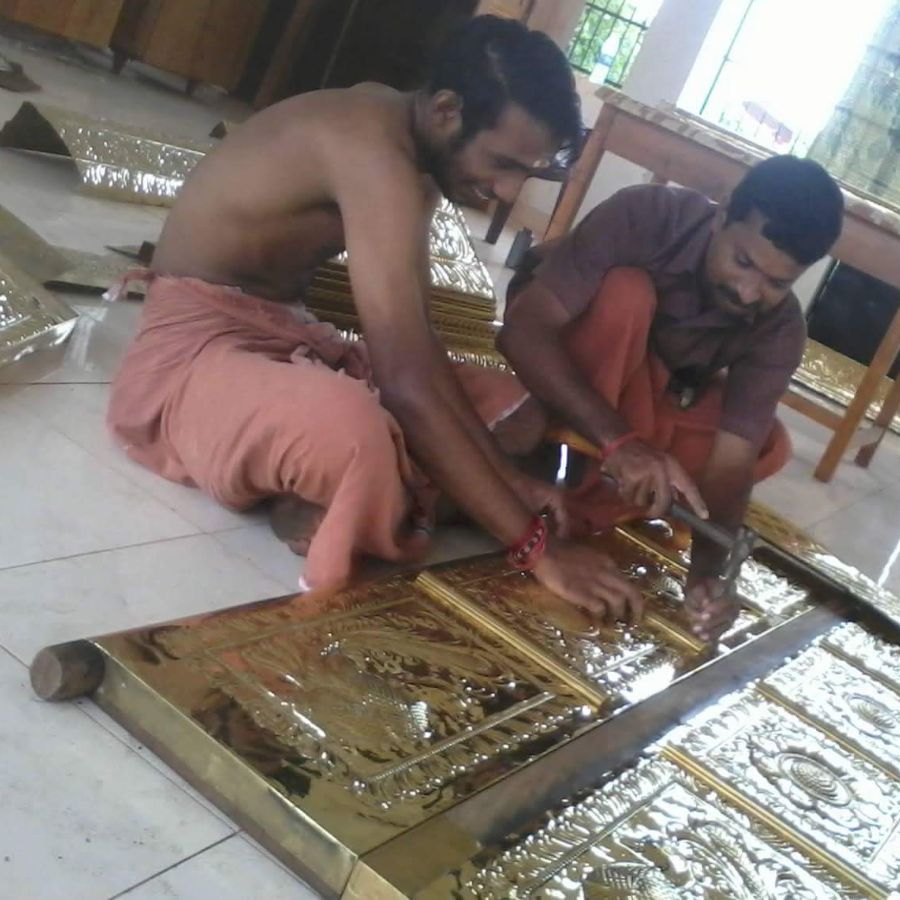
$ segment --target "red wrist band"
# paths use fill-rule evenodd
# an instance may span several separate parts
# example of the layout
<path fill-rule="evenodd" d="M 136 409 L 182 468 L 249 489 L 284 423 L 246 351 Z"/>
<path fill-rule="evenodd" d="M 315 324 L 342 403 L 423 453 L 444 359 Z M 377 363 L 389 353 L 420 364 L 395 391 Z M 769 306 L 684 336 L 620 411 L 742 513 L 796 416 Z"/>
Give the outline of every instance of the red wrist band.
<path fill-rule="evenodd" d="M 547 524 L 542 517 L 536 516 L 532 521 L 526 534 L 517 542 L 508 548 L 508 562 L 517 569 L 526 570 L 532 570 L 546 550 L 548 534 Z"/>
<path fill-rule="evenodd" d="M 601 462 L 607 459 L 620 448 L 633 441 L 639 439 L 637 432 L 632 431 L 620 436 L 601 447 L 600 456 Z"/>

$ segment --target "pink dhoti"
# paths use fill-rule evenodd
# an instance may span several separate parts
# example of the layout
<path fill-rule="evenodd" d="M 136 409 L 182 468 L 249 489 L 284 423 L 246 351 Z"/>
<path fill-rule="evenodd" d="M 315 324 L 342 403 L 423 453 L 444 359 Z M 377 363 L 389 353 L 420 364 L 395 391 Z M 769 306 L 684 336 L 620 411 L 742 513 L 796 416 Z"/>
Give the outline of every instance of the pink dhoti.
<path fill-rule="evenodd" d="M 357 555 L 368 554 L 396 562 L 412 561 L 422 539 L 414 540 L 409 517 L 434 495 L 409 458 L 398 422 L 378 401 L 363 345 L 343 340 L 332 326 L 318 321 L 301 309 L 249 296 L 239 290 L 188 278 L 157 277 L 150 282 L 140 329 L 113 384 L 108 420 L 112 433 L 131 458 L 170 480 L 199 488 L 230 509 L 243 510 L 273 495 L 293 494 L 326 510 L 310 546 L 305 575 L 307 585 L 321 587 L 347 581 Z M 522 398 L 522 388 L 512 376 L 462 366 L 458 371 L 484 421 L 491 423 Z"/>

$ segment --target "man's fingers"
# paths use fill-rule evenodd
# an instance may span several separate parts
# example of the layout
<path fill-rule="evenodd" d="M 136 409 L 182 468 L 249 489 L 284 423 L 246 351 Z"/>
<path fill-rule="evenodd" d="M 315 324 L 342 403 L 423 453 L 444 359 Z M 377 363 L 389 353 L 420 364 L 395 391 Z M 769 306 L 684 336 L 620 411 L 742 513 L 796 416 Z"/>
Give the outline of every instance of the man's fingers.
<path fill-rule="evenodd" d="M 653 494 L 652 503 L 648 512 L 649 517 L 654 518 L 659 518 L 666 514 L 671 504 L 672 496 L 671 491 L 671 487 L 666 468 L 661 466 L 653 472 Z"/>
<path fill-rule="evenodd" d="M 653 488 L 651 482 L 645 477 L 636 483 L 634 492 L 630 502 L 633 505 L 641 509 L 645 509 L 649 505 Z"/>
<path fill-rule="evenodd" d="M 709 515 L 707 507 L 698 489 L 693 481 L 675 460 L 668 458 L 667 463 L 669 484 L 680 494 L 695 513 L 703 519 L 707 519 Z"/>

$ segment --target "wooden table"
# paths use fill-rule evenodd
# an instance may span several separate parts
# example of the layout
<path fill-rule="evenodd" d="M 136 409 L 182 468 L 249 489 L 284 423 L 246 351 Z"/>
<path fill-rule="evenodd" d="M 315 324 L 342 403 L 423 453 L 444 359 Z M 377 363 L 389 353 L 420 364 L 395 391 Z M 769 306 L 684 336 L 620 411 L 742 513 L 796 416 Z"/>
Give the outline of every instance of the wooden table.
<path fill-rule="evenodd" d="M 771 153 L 677 110 L 650 107 L 609 88 L 599 88 L 598 95 L 605 101 L 581 157 L 573 170 L 545 234 L 546 240 L 566 234 L 573 224 L 604 153 L 611 152 L 650 171 L 656 183 L 672 182 L 697 190 L 721 202 L 751 167 Z M 860 429 L 877 391 L 900 350 L 900 314 L 898 310 L 844 413 L 836 412 L 792 387 L 782 401 L 835 432 L 815 471 L 815 478 L 829 482 L 845 452 L 853 445 L 859 447 L 855 462 L 863 467 L 868 466 L 900 406 L 900 379 L 894 381 L 870 429 Z M 900 214 L 867 197 L 844 187 L 846 211 L 842 233 L 831 255 L 837 259 L 900 288 Z"/>

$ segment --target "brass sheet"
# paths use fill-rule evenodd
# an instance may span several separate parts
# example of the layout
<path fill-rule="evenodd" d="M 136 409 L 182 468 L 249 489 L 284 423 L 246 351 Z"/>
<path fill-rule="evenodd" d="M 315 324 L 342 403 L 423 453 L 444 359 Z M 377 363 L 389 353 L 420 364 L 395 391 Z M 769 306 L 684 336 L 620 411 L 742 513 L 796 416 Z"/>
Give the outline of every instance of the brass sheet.
<path fill-rule="evenodd" d="M 0 365 L 12 363 L 32 352 L 57 345 L 69 336 L 77 320 L 77 314 L 64 303 L 43 288 L 38 282 L 9 259 L 4 253 L 0 253 Z"/>
<path fill-rule="evenodd" d="M 855 623 L 848 623 L 829 633 L 824 639 L 823 643 L 830 651 L 838 654 L 894 691 L 900 692 L 900 646 L 886 642 Z"/>
<path fill-rule="evenodd" d="M 442 852 L 422 857 L 418 887 L 454 869 L 462 880 L 475 876 L 480 845 L 458 818 L 483 790 L 531 765 L 529 780 L 554 770 L 554 755 L 569 743 L 617 726 L 620 714 L 642 716 L 643 701 L 704 666 L 697 678 L 714 674 L 722 648 L 706 653 L 681 621 L 682 572 L 619 531 L 594 538 L 648 594 L 650 615 L 642 627 L 607 627 L 560 603 L 496 556 L 455 563 L 338 592 L 290 597 L 94 639 L 109 662 L 97 701 L 302 876 L 330 896 L 400 895 L 382 879 L 407 869 L 405 855 L 429 851 L 418 843 L 434 824 Z M 847 740 L 833 741 L 804 721 L 755 693 L 749 710 L 715 713 L 720 729 L 713 744 L 696 743 L 711 730 L 705 721 L 663 751 L 723 798 L 717 802 L 708 791 L 702 803 L 735 805 L 754 820 L 753 838 L 783 854 L 785 841 L 867 896 L 884 896 L 880 886 L 895 873 L 888 819 L 900 824 L 900 783 Z M 836 822 L 853 834 L 848 857 L 813 841 L 820 831 L 834 844 L 840 838 L 817 820 L 777 768 L 787 752 L 789 767 L 800 754 L 814 754 L 793 772 L 800 780 L 829 764 L 852 789 L 877 791 L 877 812 L 867 801 L 841 810 Z M 678 804 L 669 797 L 664 808 L 634 812 L 657 824 L 659 847 L 678 836 Z M 735 644 L 768 640 L 774 619 L 746 610 L 755 626 L 735 635 Z M 676 859 L 690 848 L 678 845 L 657 858 Z M 778 846 L 763 834 L 762 824 L 781 837 Z M 585 896 L 596 896 L 596 884 L 585 878 Z M 703 702 L 701 691 L 683 713 Z M 598 766 L 595 784 L 609 771 Z"/>
<path fill-rule="evenodd" d="M 103 291 L 134 266 L 120 254 L 98 254 L 52 245 L 6 208 L 0 205 L 0 254 L 14 261 L 17 267 L 36 281 L 48 287 L 64 287 Z"/>
<path fill-rule="evenodd" d="M 793 380 L 808 389 L 843 407 L 849 406 L 866 371 L 866 366 L 816 341 L 808 338 L 801 363 L 794 374 Z M 871 419 L 875 418 L 892 384 L 892 380 L 886 377 L 879 386 L 874 399 L 867 412 L 867 416 Z M 892 421 L 891 430 L 900 433 L 900 415 Z"/>
<path fill-rule="evenodd" d="M 274 803 L 287 804 L 358 855 L 455 803 L 591 723 L 591 708 L 557 681 L 539 662 L 472 623 L 453 607 L 419 590 L 409 575 L 328 596 L 306 595 L 99 639 L 99 648 L 208 734 L 210 755 L 224 751 L 240 758 L 249 771 L 268 780 Z M 295 858 L 295 868 L 309 868 L 311 862 Z M 214 768 L 202 778 L 216 780 Z"/>
<path fill-rule="evenodd" d="M 752 557 L 743 564 L 736 586 L 744 612 L 773 625 L 805 612 L 812 607 L 811 589 L 776 565 Z M 622 532 L 658 556 L 682 575 L 686 574 L 690 561 L 690 552 L 681 547 L 668 523 L 661 520 L 639 522 L 620 527 Z"/>
<path fill-rule="evenodd" d="M 665 760 L 655 759 L 642 763 L 579 802 L 552 813 L 515 838 L 512 846 L 492 857 L 484 853 L 420 893 L 422 900 L 456 897 L 467 900 L 517 900 L 534 897 L 558 900 L 592 900 L 596 898 L 673 898 L 720 898 L 730 900 L 836 900 L 840 897 L 859 897 L 820 865 L 802 855 L 775 832 L 731 806 L 695 778 Z"/>
<path fill-rule="evenodd" d="M 900 883 L 900 782 L 823 731 L 752 690 L 728 699 L 699 716 L 661 752 L 732 802 L 763 822 L 868 897 L 887 897 L 890 890 Z"/>
<path fill-rule="evenodd" d="M 431 282 L 435 299 L 450 300 L 456 309 L 447 311 L 459 315 L 473 316 L 479 320 L 491 322 L 494 317 L 495 297 L 492 280 L 485 265 L 476 255 L 464 215 L 461 210 L 443 196 L 432 217 L 429 236 L 430 270 Z M 334 258 L 333 263 L 345 271 L 349 254 L 345 252 Z M 349 278 L 346 285 L 349 291 Z"/>
<path fill-rule="evenodd" d="M 814 572 L 822 581 L 848 593 L 855 602 L 871 607 L 900 627 L 900 598 L 851 565 L 845 563 L 799 528 L 764 505 L 753 502 L 748 509 L 746 523 L 765 540 Z M 793 577 L 779 571 L 779 565 L 766 561 L 763 570 L 759 570 L 751 563 L 744 574 L 751 577 L 755 587 L 749 585 L 746 577 L 741 580 L 739 588 L 753 606 L 770 614 L 794 615 L 806 608 L 807 601 L 802 598 L 803 586 Z M 630 524 L 627 530 L 645 539 L 648 545 L 655 545 L 671 560 L 686 565 L 690 556 L 672 537 L 672 528 L 658 522 Z M 770 569 L 780 580 L 771 580 L 765 569 Z"/>
<path fill-rule="evenodd" d="M 649 599 L 649 621 L 642 626 L 604 625 L 553 596 L 530 576 L 510 568 L 503 557 L 488 557 L 456 563 L 431 575 L 451 594 L 460 595 L 478 609 L 489 610 L 491 618 L 510 635 L 534 647 L 554 665 L 573 674 L 583 687 L 586 698 L 593 698 L 606 714 L 658 691 L 702 662 L 705 647 L 689 634 L 679 620 L 680 611 L 673 592 L 681 590 L 677 578 L 655 565 L 652 559 L 621 537 L 609 534 L 593 542 L 613 555 L 621 569 L 632 573 Z"/>
<path fill-rule="evenodd" d="M 810 649 L 763 680 L 758 687 L 770 698 L 783 703 L 799 716 L 825 730 L 849 748 L 900 780 L 900 696 L 846 661 L 819 646 Z"/>
<path fill-rule="evenodd" d="M 25 102 L 0 131 L 0 146 L 4 146 L 68 157 L 73 160 L 87 192 L 110 199 L 164 206 L 171 206 L 186 177 L 197 163 L 214 145 L 212 141 L 172 140 L 169 135 L 101 119 L 95 119 L 53 107 Z"/>

